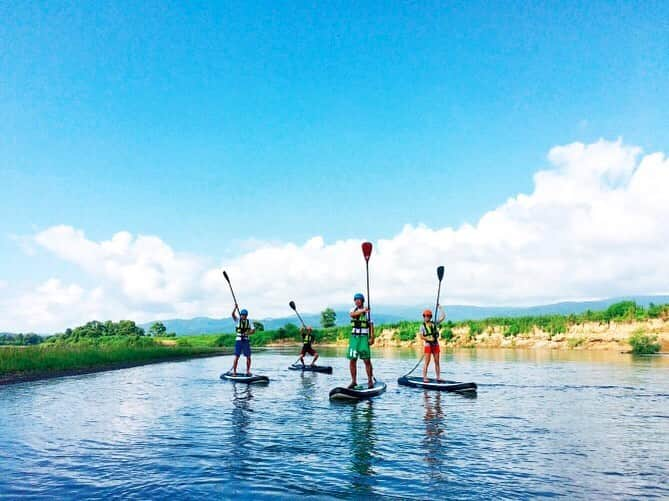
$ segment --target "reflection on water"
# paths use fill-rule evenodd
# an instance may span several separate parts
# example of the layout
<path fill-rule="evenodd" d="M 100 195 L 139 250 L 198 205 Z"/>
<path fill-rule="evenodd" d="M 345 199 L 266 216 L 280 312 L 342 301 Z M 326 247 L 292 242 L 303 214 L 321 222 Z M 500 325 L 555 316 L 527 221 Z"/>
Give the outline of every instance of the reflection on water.
<path fill-rule="evenodd" d="M 642 498 L 669 497 L 669 451 L 663 438 L 669 425 L 669 357 L 637 359 L 615 353 L 508 350 L 465 350 L 442 353 L 444 377 L 479 383 L 478 399 L 397 386 L 396 378 L 414 366 L 420 354 L 413 350 L 374 350 L 376 376 L 388 384 L 387 392 L 374 400 L 350 404 L 329 403 L 329 389 L 349 382 L 344 349 L 321 347 L 322 364 L 334 366 L 334 375 L 288 371 L 287 366 L 294 361 L 295 349 L 269 351 L 255 355 L 254 371 L 270 376 L 269 386 L 247 386 L 217 379 L 231 365 L 228 357 L 159 364 L 119 371 L 0 387 L 0 499 L 21 497 L 166 499 L 252 497 L 263 498 L 327 497 L 350 498 L 526 498 L 556 496 L 575 498 Z"/>
<path fill-rule="evenodd" d="M 230 414 L 232 435 L 230 436 L 229 445 L 233 453 L 231 457 L 232 460 L 229 465 L 234 478 L 242 480 L 252 474 L 252 461 L 250 448 L 249 431 L 249 427 L 252 417 L 252 410 L 251 405 L 253 397 L 253 390 L 252 385 L 232 383 L 232 409 Z"/>
<path fill-rule="evenodd" d="M 376 436 L 374 429 L 374 405 L 372 399 L 355 404 L 351 404 L 350 428 L 349 441 L 351 449 L 351 463 L 350 467 L 352 473 L 351 484 L 353 491 L 362 495 L 368 495 L 372 493 L 373 475 L 373 459 Z"/>
<path fill-rule="evenodd" d="M 445 433 L 445 426 L 444 415 L 441 404 L 441 400 L 442 396 L 441 392 L 437 392 L 423 391 L 423 401 L 425 409 L 424 419 L 425 423 L 425 436 L 422 442 L 425 453 L 425 461 L 428 467 L 428 472 L 431 478 L 435 481 L 441 480 L 440 472 L 443 460 L 443 454 L 442 447 L 446 445 L 442 441 L 442 434 Z"/>

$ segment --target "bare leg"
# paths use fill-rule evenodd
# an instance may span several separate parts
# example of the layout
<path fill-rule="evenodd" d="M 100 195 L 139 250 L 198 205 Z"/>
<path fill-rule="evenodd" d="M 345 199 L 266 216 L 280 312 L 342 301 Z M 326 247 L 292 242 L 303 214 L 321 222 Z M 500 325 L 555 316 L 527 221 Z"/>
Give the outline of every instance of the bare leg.
<path fill-rule="evenodd" d="M 368 379 L 368 382 L 369 388 L 373 388 L 374 385 L 373 370 L 372 364 L 370 359 L 366 359 L 368 360 L 364 360 L 364 362 Z"/>
<path fill-rule="evenodd" d="M 319 358 L 319 354 L 317 353 L 315 353 L 314 357 L 311 364 L 312 366 L 316 364 L 317 359 Z"/>
<path fill-rule="evenodd" d="M 233 375 L 236 375 L 238 362 L 239 360 L 239 356 L 235 356 L 234 358 L 233 365 L 233 369 L 232 371 Z"/>
<path fill-rule="evenodd" d="M 304 365 L 304 354 L 301 353 L 299 359 L 301 363 L 301 365 L 305 366 Z"/>
<path fill-rule="evenodd" d="M 428 379 L 427 374 L 432 354 L 430 353 L 426 353 L 425 356 L 425 363 L 423 369 L 423 381 L 428 383 Z"/>
<path fill-rule="evenodd" d="M 354 359 L 349 361 L 349 365 L 351 377 L 351 386 L 353 387 L 357 385 L 357 361 L 358 360 Z"/>
<path fill-rule="evenodd" d="M 440 354 L 435 352 L 434 357 L 435 367 L 436 377 L 438 381 L 441 379 L 440 372 Z"/>
<path fill-rule="evenodd" d="M 246 371 L 247 375 L 250 375 L 251 360 L 251 356 L 248 356 L 246 359 Z"/>

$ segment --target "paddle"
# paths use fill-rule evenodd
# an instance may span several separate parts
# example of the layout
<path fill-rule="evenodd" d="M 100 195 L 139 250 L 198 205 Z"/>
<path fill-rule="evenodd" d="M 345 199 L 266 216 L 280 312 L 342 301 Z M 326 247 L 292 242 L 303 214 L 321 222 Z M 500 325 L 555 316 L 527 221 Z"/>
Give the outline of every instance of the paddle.
<path fill-rule="evenodd" d="M 291 300 L 289 303 L 290 308 L 293 310 L 299 319 L 304 329 L 305 328 L 306 330 L 306 325 L 302 318 L 297 310 L 295 302 Z M 297 364 L 297 362 L 301 360 L 301 357 L 297 357 L 299 358 L 295 361 L 293 365 Z M 304 364 L 302 361 L 302 366 L 304 366 Z"/>
<path fill-rule="evenodd" d="M 372 345 L 374 344 L 374 336 L 372 323 L 371 310 L 370 292 L 369 281 L 369 260 L 371 256 L 373 246 L 371 242 L 363 242 L 362 245 L 362 250 L 366 265 L 366 276 L 367 296 L 368 320 L 370 327 L 370 331 L 369 344 Z"/>
<path fill-rule="evenodd" d="M 290 308 L 295 312 L 301 323 L 304 328 L 306 328 L 306 325 L 302 318 L 297 310 L 295 302 L 291 300 L 289 303 Z"/>
<path fill-rule="evenodd" d="M 223 275 L 229 286 L 232 295 L 236 310 L 241 314 L 238 305 L 233 288 L 232 287 L 231 282 L 227 273 L 224 269 L 223 271 Z"/>
<path fill-rule="evenodd" d="M 240 315 L 241 318 L 241 313 L 232 287 L 231 282 L 227 273 L 224 269 L 223 271 L 223 275 L 229 286 L 233 299 L 235 306 L 235 308 Z M 228 371 L 231 373 L 233 369 L 231 366 L 231 371 Z"/>
<path fill-rule="evenodd" d="M 437 317 L 438 319 L 438 313 L 439 303 L 441 284 L 444 276 L 444 272 L 445 272 L 444 266 L 438 266 L 437 269 L 437 274 L 439 283 L 438 285 L 438 289 L 435 310 L 434 314 L 436 319 Z"/>

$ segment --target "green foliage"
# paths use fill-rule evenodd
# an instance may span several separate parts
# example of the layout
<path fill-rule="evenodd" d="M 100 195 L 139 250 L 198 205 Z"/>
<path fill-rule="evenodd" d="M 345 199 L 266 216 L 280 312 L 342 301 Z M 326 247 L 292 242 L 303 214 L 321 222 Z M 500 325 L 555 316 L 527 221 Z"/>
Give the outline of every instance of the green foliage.
<path fill-rule="evenodd" d="M 623 301 L 611 305 L 604 313 L 604 318 L 606 321 L 617 320 L 632 320 L 636 318 L 636 314 L 638 309 L 644 310 L 633 301 Z"/>
<path fill-rule="evenodd" d="M 43 337 L 33 333 L 22 334 L 24 333 L 14 334 L 4 333 L 0 335 L 0 345 L 8 345 L 25 346 L 36 345 L 42 343 L 44 339 Z"/>
<path fill-rule="evenodd" d="M 468 321 L 469 333 L 469 338 L 472 339 L 479 335 L 483 332 L 484 328 L 482 324 L 478 322 L 470 321 L 469 323 Z"/>
<path fill-rule="evenodd" d="M 321 313 L 321 318 L 320 323 L 323 328 L 326 329 L 334 327 L 336 324 L 336 313 L 333 309 L 328 307 L 323 311 Z"/>
<path fill-rule="evenodd" d="M 568 348 L 573 349 L 580 346 L 585 342 L 585 338 L 581 337 L 575 337 L 571 338 L 568 338 L 567 340 Z"/>
<path fill-rule="evenodd" d="M 264 324 L 258 321 L 253 321 L 253 327 L 257 333 L 265 330 Z"/>
<path fill-rule="evenodd" d="M 213 344 L 218 347 L 234 347 L 236 335 L 232 334 L 224 334 L 216 337 Z"/>
<path fill-rule="evenodd" d="M 68 329 L 63 333 L 48 337 L 46 342 L 55 343 L 64 341 L 77 343 L 82 340 L 90 339 L 94 339 L 111 336 L 127 336 L 140 337 L 145 335 L 144 330 L 136 325 L 135 322 L 128 320 L 122 320 L 117 323 L 110 321 L 103 322 L 92 321 L 82 326 L 77 327 L 73 329 Z"/>
<path fill-rule="evenodd" d="M 657 336 L 652 336 L 648 335 L 642 330 L 638 330 L 633 333 L 629 340 L 633 354 L 651 354 L 659 352 L 661 348 L 661 346 L 658 340 Z"/>
<path fill-rule="evenodd" d="M 164 336 L 167 330 L 165 326 L 162 322 L 156 322 L 151 325 L 151 326 L 149 330 L 149 335 L 156 337 Z"/>
<path fill-rule="evenodd" d="M 669 317 L 669 305 L 655 305 L 654 303 L 650 303 L 647 312 L 649 318 L 665 318 Z"/>
<path fill-rule="evenodd" d="M 453 323 L 449 321 L 441 328 L 440 333 L 440 338 L 448 342 L 452 340 L 454 336 L 453 330 L 452 329 Z"/>
<path fill-rule="evenodd" d="M 411 341 L 415 340 L 419 331 L 420 327 L 416 322 L 401 321 L 395 325 L 396 331 L 393 335 L 393 339 L 397 341 Z"/>
<path fill-rule="evenodd" d="M 92 368 L 122 363 L 135 363 L 163 359 L 185 357 L 216 352 L 221 349 L 210 347 L 176 346 L 163 346 L 152 338 L 144 336 L 105 336 L 96 338 L 80 338 L 76 343 L 61 339 L 54 342 L 22 348 L 7 347 L 0 350 L 0 375 L 5 374 L 55 371 Z"/>

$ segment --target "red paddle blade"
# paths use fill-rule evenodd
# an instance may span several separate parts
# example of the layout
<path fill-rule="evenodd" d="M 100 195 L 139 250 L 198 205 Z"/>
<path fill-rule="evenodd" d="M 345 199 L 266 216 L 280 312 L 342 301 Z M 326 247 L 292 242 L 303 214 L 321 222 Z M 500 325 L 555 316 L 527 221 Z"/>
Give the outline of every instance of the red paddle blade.
<path fill-rule="evenodd" d="M 362 243 L 362 250 L 364 258 L 368 261 L 371 255 L 372 251 L 372 247 L 373 247 L 371 242 L 366 242 Z"/>

